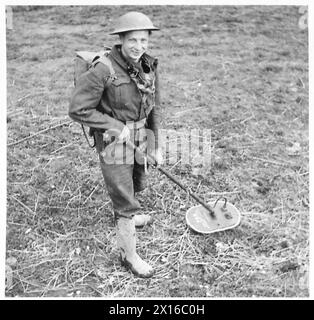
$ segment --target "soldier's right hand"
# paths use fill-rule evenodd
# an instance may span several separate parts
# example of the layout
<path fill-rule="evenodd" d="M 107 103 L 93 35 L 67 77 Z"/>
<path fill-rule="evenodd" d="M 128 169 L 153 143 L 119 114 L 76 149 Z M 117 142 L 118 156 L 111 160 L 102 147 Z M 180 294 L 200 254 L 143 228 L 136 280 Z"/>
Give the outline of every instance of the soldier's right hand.
<path fill-rule="evenodd" d="M 123 129 L 118 137 L 118 142 L 128 142 L 130 139 L 130 129 L 126 126 L 124 126 Z"/>
<path fill-rule="evenodd" d="M 107 130 L 106 133 L 109 137 L 115 137 L 115 142 L 117 143 L 128 142 L 130 139 L 130 131 L 128 127 L 124 125 L 122 130 L 120 130 L 116 128 L 112 128 Z"/>

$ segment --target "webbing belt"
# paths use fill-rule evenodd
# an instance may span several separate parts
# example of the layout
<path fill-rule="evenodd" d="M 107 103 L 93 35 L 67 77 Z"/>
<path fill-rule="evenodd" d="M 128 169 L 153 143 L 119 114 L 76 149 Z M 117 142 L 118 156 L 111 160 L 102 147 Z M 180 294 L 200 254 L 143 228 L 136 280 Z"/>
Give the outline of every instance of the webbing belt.
<path fill-rule="evenodd" d="M 125 124 L 129 129 L 140 129 L 144 127 L 145 127 L 146 121 L 148 119 L 144 118 L 142 120 L 136 121 L 126 121 Z"/>
<path fill-rule="evenodd" d="M 130 130 L 135 130 L 140 129 L 145 127 L 146 121 L 148 119 L 144 118 L 142 120 L 136 121 L 126 121 L 125 124 Z M 83 124 L 81 124 L 81 126 L 83 130 L 84 135 L 89 146 L 89 147 L 94 148 L 96 145 L 95 135 L 97 131 L 93 131 L 92 136 L 94 140 L 94 142 L 92 145 L 88 137 Z"/>

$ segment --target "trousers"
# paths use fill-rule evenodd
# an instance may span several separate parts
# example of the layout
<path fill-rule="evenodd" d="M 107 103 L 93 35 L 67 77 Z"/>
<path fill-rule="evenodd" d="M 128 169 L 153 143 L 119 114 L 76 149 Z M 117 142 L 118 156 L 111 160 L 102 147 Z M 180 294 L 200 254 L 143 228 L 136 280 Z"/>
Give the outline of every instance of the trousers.
<path fill-rule="evenodd" d="M 132 218 L 136 212 L 142 208 L 135 196 L 135 193 L 144 190 L 146 186 L 146 179 L 144 166 L 140 165 L 135 162 L 134 164 L 106 164 L 100 154 L 100 163 L 101 169 L 107 189 L 107 190 L 112 202 L 114 213 L 116 219 L 121 216 L 127 218 Z"/>
<path fill-rule="evenodd" d="M 141 206 L 139 202 L 135 197 L 135 193 L 142 191 L 147 187 L 147 178 L 143 161 L 135 151 L 128 149 L 128 161 L 113 161 L 109 161 L 107 156 L 111 149 L 105 147 L 108 143 L 103 141 L 101 134 L 96 134 L 96 147 L 99 154 L 100 165 L 102 173 L 108 193 L 112 202 L 115 220 L 120 217 L 131 218 L 135 215 L 137 211 L 141 210 Z M 136 146 L 140 146 L 143 152 L 142 144 L 144 146 L 142 139 L 144 134 L 145 128 L 135 130 L 133 133 L 136 138 L 140 137 L 141 142 L 136 139 L 135 144 Z M 126 149 L 124 144 L 114 146 L 115 155 L 119 155 L 118 160 L 123 159 L 123 149 Z M 133 161 L 129 161 L 131 156 Z M 124 160 L 125 160 L 125 151 L 124 152 Z"/>

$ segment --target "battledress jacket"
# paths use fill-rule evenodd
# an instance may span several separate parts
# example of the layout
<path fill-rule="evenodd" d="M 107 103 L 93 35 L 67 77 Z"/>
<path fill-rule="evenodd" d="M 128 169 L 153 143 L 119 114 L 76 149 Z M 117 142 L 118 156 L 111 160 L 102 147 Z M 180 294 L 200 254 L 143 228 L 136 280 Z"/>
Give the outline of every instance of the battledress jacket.
<path fill-rule="evenodd" d="M 97 63 L 79 77 L 72 95 L 69 108 L 69 115 L 73 120 L 90 127 L 104 131 L 110 129 L 115 129 L 121 132 L 127 121 L 138 121 L 147 118 L 145 127 L 153 131 L 155 138 L 155 148 L 158 148 L 158 131 L 160 124 L 161 115 L 160 110 L 160 98 L 157 68 L 158 63 L 156 59 L 144 53 L 141 58 L 145 63 L 146 72 L 153 73 L 155 92 L 147 97 L 143 103 L 142 94 L 135 82 L 131 79 L 128 71 L 129 63 L 122 57 L 121 50 L 121 45 L 115 45 L 107 57 L 111 60 L 116 77 L 110 85 L 106 86 L 110 73 L 109 67 L 101 63 Z"/>

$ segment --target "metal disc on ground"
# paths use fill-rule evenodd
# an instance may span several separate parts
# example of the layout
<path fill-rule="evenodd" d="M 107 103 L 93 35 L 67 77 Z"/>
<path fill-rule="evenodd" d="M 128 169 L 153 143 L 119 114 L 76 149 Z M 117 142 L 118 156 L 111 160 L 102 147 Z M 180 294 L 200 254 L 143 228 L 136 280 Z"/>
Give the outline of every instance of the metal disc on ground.
<path fill-rule="evenodd" d="M 233 205 L 224 200 L 213 202 L 208 204 L 214 209 L 215 215 L 211 215 L 207 209 L 201 205 L 196 206 L 192 207 L 187 211 L 186 216 L 186 221 L 190 228 L 197 232 L 207 234 L 230 229 L 236 227 L 240 222 L 241 216 L 239 210 Z"/>

